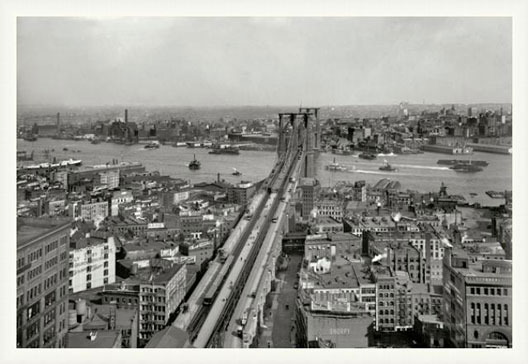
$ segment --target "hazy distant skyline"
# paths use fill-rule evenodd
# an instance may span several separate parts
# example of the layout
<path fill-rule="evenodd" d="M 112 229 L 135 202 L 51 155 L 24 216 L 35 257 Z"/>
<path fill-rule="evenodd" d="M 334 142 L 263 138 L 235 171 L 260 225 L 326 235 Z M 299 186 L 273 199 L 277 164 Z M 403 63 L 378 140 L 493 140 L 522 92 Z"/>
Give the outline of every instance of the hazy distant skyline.
<path fill-rule="evenodd" d="M 414 103 L 512 103 L 512 27 L 510 18 L 167 18 L 34 18 L 20 17 L 18 21 L 17 58 L 18 104 L 80 106 L 119 105 L 227 106 L 234 105 L 326 105 L 395 104 L 405 100 Z"/>

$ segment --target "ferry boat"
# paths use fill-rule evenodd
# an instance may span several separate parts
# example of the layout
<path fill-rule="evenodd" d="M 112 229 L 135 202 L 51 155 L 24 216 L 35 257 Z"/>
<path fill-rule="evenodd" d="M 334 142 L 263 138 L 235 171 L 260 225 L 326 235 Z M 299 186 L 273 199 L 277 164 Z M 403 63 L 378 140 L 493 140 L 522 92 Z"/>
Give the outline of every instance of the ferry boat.
<path fill-rule="evenodd" d="M 330 171 L 342 171 L 346 170 L 346 168 L 342 166 L 338 163 L 335 161 L 335 157 L 333 163 L 330 164 L 326 166 L 326 169 Z"/>
<path fill-rule="evenodd" d="M 234 173 L 233 171 L 232 175 L 237 176 L 239 176 L 243 174 L 235 168 L 232 169 L 234 169 Z"/>
<path fill-rule="evenodd" d="M 209 154 L 227 154 L 238 155 L 239 153 L 239 148 L 233 146 L 221 147 L 215 146 L 210 152 L 209 150 Z"/>
<path fill-rule="evenodd" d="M 369 160 L 373 160 L 377 158 L 376 154 L 365 152 L 364 152 L 360 154 L 359 153 L 358 157 L 364 159 Z"/>
<path fill-rule="evenodd" d="M 379 166 L 379 170 L 393 172 L 397 171 L 399 169 L 392 167 L 385 159 L 385 165 L 384 165 L 380 167 Z"/>
<path fill-rule="evenodd" d="M 195 170 L 200 169 L 201 165 L 201 164 L 196 158 L 194 154 L 194 158 L 193 161 L 190 162 L 188 166 L 190 168 L 188 169 Z"/>
<path fill-rule="evenodd" d="M 461 164 L 457 164 L 451 167 L 451 169 L 457 172 L 463 172 L 467 173 L 478 172 L 483 170 L 483 168 L 473 164 L 468 163 L 465 163 Z"/>
<path fill-rule="evenodd" d="M 473 164 L 477 166 L 483 167 L 488 166 L 488 162 L 486 161 L 482 161 L 476 160 L 478 161 L 461 160 L 453 159 L 449 160 L 445 160 L 441 159 L 442 160 L 438 160 L 437 164 L 442 165 L 449 165 L 468 164 Z"/>
<path fill-rule="evenodd" d="M 144 149 L 156 149 L 160 148 L 160 143 L 157 141 L 153 141 L 151 142 L 146 145 L 145 145 Z"/>

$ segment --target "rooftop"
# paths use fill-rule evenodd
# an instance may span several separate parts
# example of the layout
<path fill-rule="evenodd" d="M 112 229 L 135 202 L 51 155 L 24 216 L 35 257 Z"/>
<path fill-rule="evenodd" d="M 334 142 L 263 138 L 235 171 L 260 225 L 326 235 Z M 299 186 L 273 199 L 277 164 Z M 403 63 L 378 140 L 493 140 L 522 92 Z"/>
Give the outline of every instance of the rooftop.
<path fill-rule="evenodd" d="M 186 332 L 178 328 L 170 326 L 154 334 L 148 343 L 147 342 L 146 348 L 183 348 L 190 347 L 188 335 Z"/>
<path fill-rule="evenodd" d="M 45 217 L 37 218 L 25 218 L 19 217 L 17 220 L 17 247 L 19 248 L 31 241 L 37 238 L 43 237 L 44 235 L 70 227 L 71 221 L 69 218 L 49 218 Z"/>
<path fill-rule="evenodd" d="M 121 347 L 120 343 L 121 335 L 119 331 L 100 331 L 94 331 L 96 339 L 92 340 L 88 331 L 82 332 L 71 332 L 67 333 L 66 339 L 68 348 L 108 348 Z"/>

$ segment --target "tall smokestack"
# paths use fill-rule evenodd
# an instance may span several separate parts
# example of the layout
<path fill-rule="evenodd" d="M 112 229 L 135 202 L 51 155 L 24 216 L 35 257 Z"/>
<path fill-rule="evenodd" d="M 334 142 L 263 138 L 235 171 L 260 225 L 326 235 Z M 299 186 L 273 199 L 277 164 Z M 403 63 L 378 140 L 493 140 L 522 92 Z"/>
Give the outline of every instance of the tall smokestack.
<path fill-rule="evenodd" d="M 60 112 L 57 113 L 56 128 L 56 134 L 59 135 L 60 133 Z"/>
<path fill-rule="evenodd" d="M 125 109 L 125 123 L 128 123 L 128 111 L 129 110 Z"/>

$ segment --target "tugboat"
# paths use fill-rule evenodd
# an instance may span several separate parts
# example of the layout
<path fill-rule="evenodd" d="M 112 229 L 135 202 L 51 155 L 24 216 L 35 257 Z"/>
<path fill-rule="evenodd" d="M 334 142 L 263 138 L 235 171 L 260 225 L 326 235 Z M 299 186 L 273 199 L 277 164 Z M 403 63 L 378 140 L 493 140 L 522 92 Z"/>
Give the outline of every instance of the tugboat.
<path fill-rule="evenodd" d="M 144 149 L 156 149 L 160 148 L 160 143 L 157 141 L 153 141 L 151 142 L 146 145 L 145 145 Z"/>
<path fill-rule="evenodd" d="M 196 158 L 194 154 L 194 158 L 193 161 L 190 162 L 188 166 L 190 168 L 188 169 L 195 170 L 200 169 L 201 165 L 201 164 Z"/>
<path fill-rule="evenodd" d="M 369 160 L 373 160 L 377 158 L 376 154 L 365 152 L 360 154 L 359 153 L 358 157 L 364 159 Z"/>
<path fill-rule="evenodd" d="M 232 169 L 234 169 L 234 173 L 233 171 L 232 175 L 237 176 L 239 176 L 243 174 L 235 168 Z"/>
<path fill-rule="evenodd" d="M 384 165 L 380 167 L 379 166 L 379 170 L 393 172 L 397 171 L 397 168 L 392 167 L 385 159 L 385 165 Z"/>

